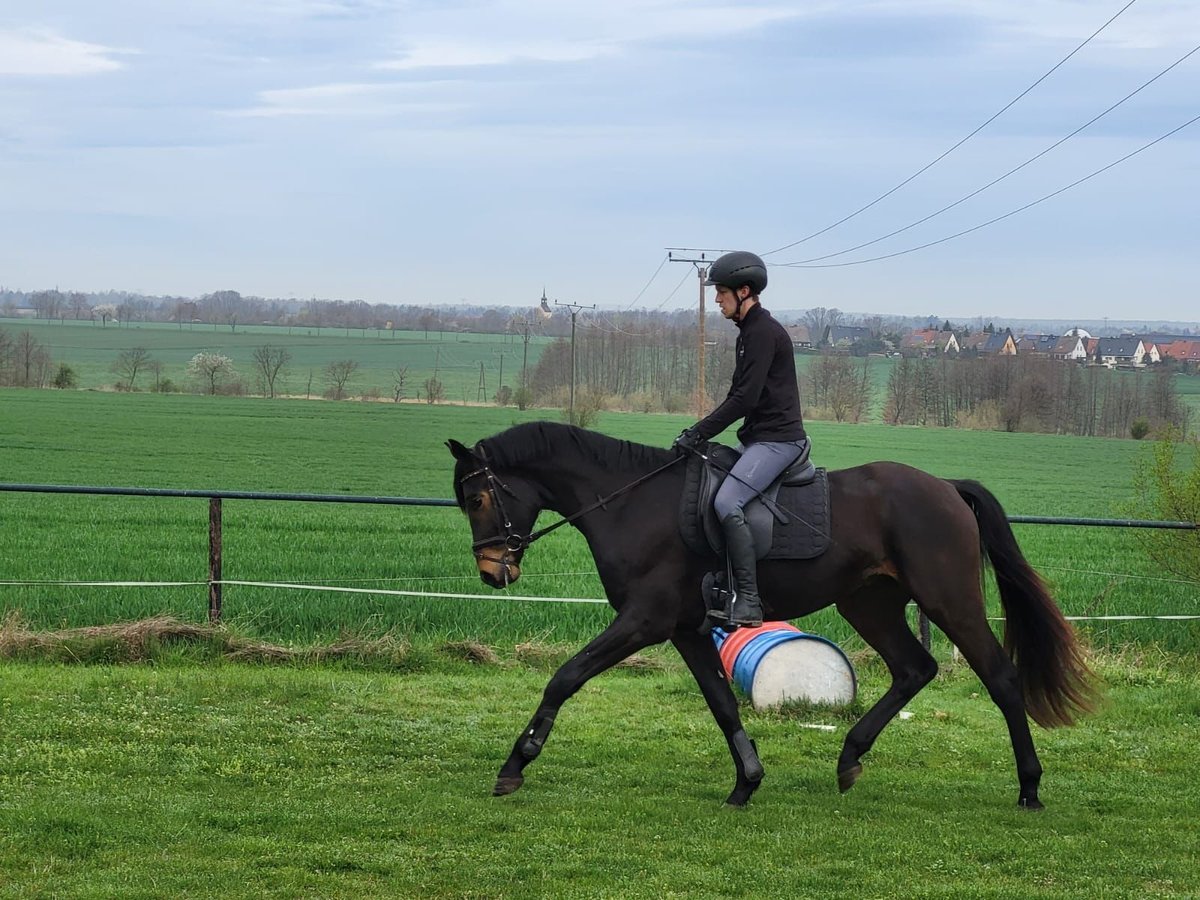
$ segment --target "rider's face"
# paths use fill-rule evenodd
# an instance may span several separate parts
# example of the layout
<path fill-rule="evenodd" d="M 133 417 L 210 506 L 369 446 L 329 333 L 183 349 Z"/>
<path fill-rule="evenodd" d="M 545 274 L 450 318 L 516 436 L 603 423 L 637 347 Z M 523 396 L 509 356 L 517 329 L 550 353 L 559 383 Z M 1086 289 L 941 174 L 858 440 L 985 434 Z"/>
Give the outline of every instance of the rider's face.
<path fill-rule="evenodd" d="M 719 307 L 723 316 L 727 319 L 731 319 L 736 315 L 738 298 L 738 293 L 727 287 L 718 285 L 716 288 L 716 295 L 715 302 Z M 738 292 L 742 294 L 743 300 L 748 294 L 750 289 L 744 288 L 740 288 Z"/>

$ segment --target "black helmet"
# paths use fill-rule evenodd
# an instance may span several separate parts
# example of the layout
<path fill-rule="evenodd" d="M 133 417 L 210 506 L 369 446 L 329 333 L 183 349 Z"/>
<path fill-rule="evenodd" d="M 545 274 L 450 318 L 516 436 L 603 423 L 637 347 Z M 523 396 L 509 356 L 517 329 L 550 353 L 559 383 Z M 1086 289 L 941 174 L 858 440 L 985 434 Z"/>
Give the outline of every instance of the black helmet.
<path fill-rule="evenodd" d="M 755 254 L 747 251 L 734 251 L 721 256 L 711 265 L 705 284 L 711 286 L 723 286 L 735 291 L 743 285 L 749 286 L 753 295 L 760 295 L 767 288 L 768 279 L 766 266 L 763 260 Z"/>

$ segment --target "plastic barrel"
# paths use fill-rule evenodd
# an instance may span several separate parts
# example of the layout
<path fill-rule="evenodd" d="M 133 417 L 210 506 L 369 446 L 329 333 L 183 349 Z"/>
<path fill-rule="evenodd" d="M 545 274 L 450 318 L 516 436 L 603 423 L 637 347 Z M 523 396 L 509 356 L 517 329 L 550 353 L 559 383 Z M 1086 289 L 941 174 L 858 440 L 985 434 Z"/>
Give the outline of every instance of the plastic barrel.
<path fill-rule="evenodd" d="M 730 634 L 714 628 L 713 635 L 725 671 L 739 689 L 749 697 L 756 708 L 765 708 L 789 701 L 802 701 L 835 705 L 852 702 L 856 694 L 856 677 L 850 661 L 838 646 L 824 637 L 804 632 L 786 622 L 768 622 L 758 628 L 741 628 Z"/>

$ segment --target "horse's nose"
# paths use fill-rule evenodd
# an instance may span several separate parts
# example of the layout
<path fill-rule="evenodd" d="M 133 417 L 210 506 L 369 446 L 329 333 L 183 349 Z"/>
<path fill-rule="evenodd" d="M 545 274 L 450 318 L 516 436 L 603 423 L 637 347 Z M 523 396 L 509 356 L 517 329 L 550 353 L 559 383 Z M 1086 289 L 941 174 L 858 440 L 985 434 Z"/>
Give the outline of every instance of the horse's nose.
<path fill-rule="evenodd" d="M 480 560 L 479 569 L 481 580 L 490 587 L 502 589 L 517 581 L 520 576 L 520 569 L 518 565 L 511 563 L 506 565 L 496 562 Z"/>

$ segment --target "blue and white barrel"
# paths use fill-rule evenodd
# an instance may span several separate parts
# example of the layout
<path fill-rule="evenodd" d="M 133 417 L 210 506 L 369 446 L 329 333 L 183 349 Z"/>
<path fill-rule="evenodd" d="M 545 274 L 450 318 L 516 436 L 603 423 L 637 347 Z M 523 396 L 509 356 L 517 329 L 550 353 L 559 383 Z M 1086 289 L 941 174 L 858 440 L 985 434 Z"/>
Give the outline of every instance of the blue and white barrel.
<path fill-rule="evenodd" d="M 749 697 L 756 708 L 766 708 L 790 701 L 805 701 L 818 704 L 839 705 L 852 702 L 856 695 L 856 677 L 852 664 L 838 645 L 823 637 L 801 631 L 787 622 L 766 622 L 758 628 L 739 628 L 731 634 L 716 628 L 712 632 L 726 673 L 738 688 Z"/>

